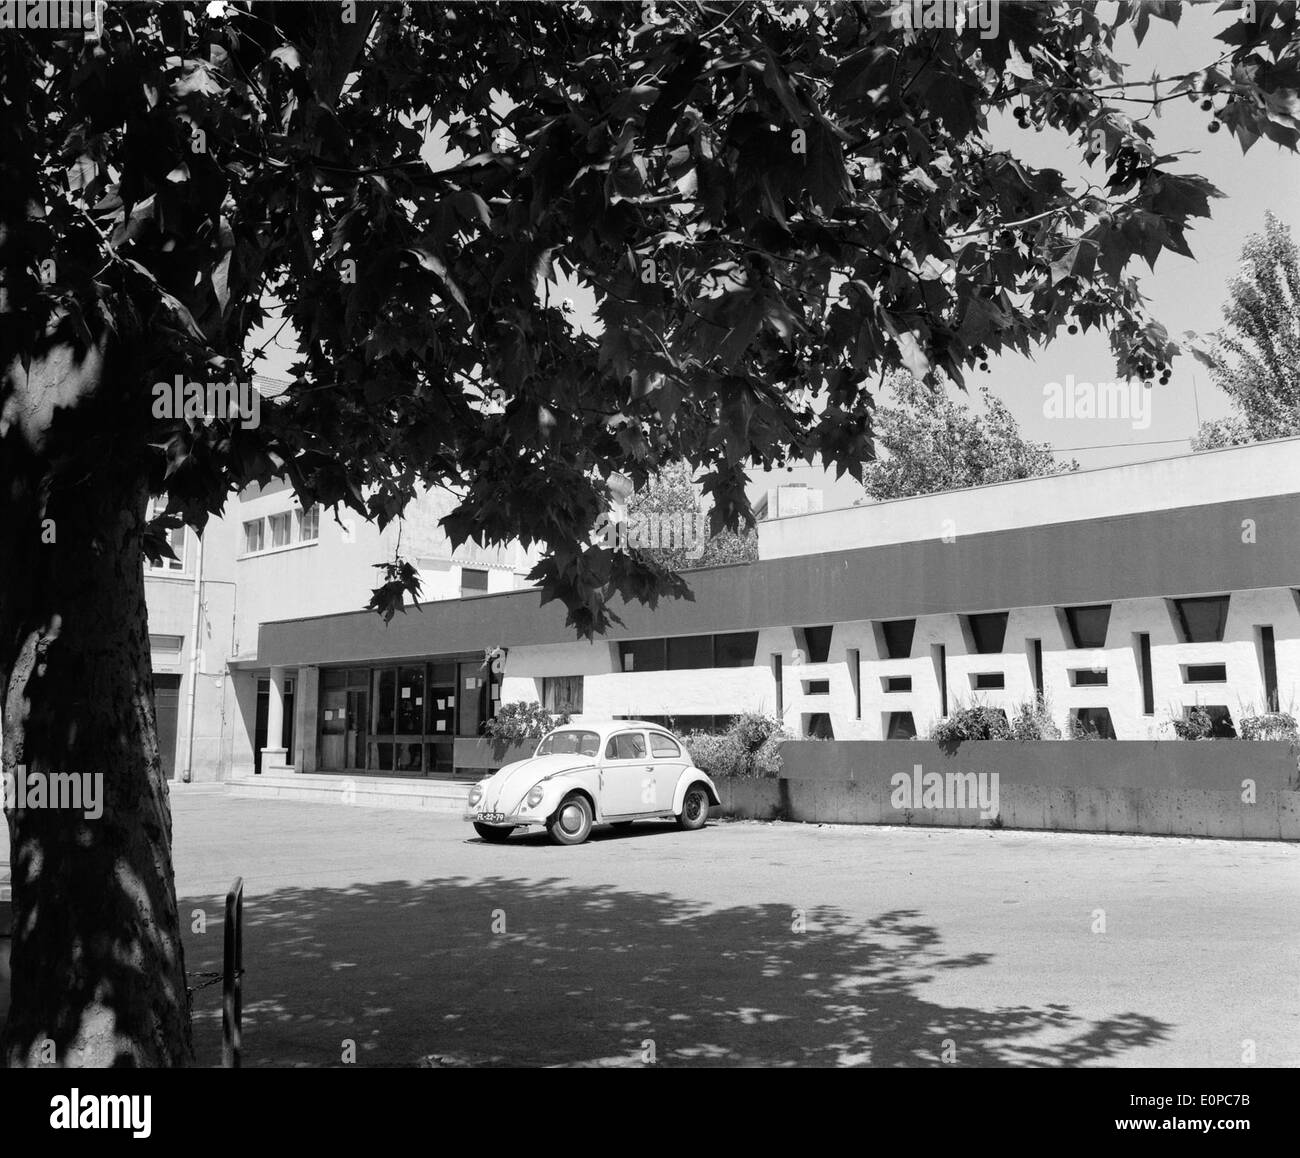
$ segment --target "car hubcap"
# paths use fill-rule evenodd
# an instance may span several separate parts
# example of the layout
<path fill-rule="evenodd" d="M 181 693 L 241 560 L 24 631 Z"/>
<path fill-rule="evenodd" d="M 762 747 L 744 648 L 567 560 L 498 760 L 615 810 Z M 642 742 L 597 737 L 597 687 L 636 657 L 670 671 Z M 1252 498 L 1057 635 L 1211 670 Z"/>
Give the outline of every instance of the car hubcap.
<path fill-rule="evenodd" d="M 687 818 L 692 821 L 698 819 L 701 809 L 701 799 L 699 793 L 692 793 L 688 799 L 687 806 Z"/>
<path fill-rule="evenodd" d="M 565 807 L 561 814 L 561 826 L 566 832 L 571 834 L 580 831 L 583 821 L 583 813 L 580 805 L 572 804 Z"/>

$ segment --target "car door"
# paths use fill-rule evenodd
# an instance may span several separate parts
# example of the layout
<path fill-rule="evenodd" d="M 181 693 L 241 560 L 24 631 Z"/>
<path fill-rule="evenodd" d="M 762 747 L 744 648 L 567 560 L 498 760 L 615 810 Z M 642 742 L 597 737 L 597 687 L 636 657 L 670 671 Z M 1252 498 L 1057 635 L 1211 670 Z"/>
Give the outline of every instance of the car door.
<path fill-rule="evenodd" d="M 656 811 L 656 793 L 654 767 L 649 757 L 645 733 L 637 730 L 615 732 L 607 741 L 602 764 L 601 811 L 603 816 L 612 817 L 635 815 Z"/>
<path fill-rule="evenodd" d="M 649 747 L 655 784 L 655 807 L 658 812 L 672 811 L 676 787 L 682 773 L 689 761 L 689 757 L 677 740 L 665 732 L 651 731 L 648 735 Z"/>

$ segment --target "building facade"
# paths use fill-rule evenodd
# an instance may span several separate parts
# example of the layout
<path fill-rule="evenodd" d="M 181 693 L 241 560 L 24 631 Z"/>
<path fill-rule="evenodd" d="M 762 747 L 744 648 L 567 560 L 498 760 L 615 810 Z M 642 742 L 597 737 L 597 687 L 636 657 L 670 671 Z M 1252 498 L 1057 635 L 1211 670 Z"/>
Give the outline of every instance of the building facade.
<path fill-rule="evenodd" d="M 651 718 L 684 730 L 721 726 L 743 710 L 779 715 L 793 735 L 872 740 L 926 736 L 937 722 L 965 705 L 982 704 L 1010 715 L 1041 700 L 1061 730 L 1122 739 L 1174 739 L 1172 723 L 1200 705 L 1225 735 L 1247 716 L 1294 709 L 1300 678 L 1300 438 L 1148 462 L 834 510 L 769 501 L 769 508 L 801 511 L 760 522 L 758 562 L 690 571 L 693 600 L 615 607 L 624 625 L 594 641 L 576 640 L 560 608 L 524 585 L 526 559 L 467 560 L 450 551 L 426 556 L 434 599 L 388 623 L 364 610 L 375 564 L 393 544 L 362 525 L 325 538 L 325 517 L 309 550 L 279 523 L 269 548 L 246 523 L 274 519 L 291 500 L 283 488 L 245 497 L 230 518 L 237 528 L 225 712 L 211 758 L 194 762 L 195 775 L 241 776 L 268 766 L 315 772 L 431 777 L 474 775 L 492 763 L 481 729 L 503 702 L 532 701 L 577 715 Z"/>

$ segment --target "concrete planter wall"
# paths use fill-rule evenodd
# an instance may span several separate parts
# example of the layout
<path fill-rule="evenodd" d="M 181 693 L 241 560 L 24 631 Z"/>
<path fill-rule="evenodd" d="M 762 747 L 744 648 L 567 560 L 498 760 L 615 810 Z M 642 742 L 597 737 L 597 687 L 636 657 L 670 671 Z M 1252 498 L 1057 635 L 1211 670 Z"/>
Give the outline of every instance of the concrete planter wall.
<path fill-rule="evenodd" d="M 783 744 L 784 769 L 779 780 L 718 780 L 723 814 L 739 818 L 866 824 L 906 824 L 1298 840 L 1300 836 L 1300 787 L 1295 756 L 1286 742 L 1213 741 L 1199 742 L 969 742 L 955 746 L 916 741 L 829 742 Z M 947 786 L 956 776 L 969 789 L 997 774 L 996 814 L 984 817 L 977 807 L 923 807 L 928 797 L 912 792 L 936 772 Z M 964 792 L 950 793 L 944 802 L 962 803 Z"/>

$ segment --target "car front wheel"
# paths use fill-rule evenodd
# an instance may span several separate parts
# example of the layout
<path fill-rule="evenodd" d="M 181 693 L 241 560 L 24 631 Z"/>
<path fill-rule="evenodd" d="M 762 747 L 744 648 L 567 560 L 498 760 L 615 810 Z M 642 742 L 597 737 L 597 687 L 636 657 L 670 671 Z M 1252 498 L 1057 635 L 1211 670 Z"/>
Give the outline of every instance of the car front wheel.
<path fill-rule="evenodd" d="M 485 841 L 491 843 L 500 843 L 505 841 L 514 830 L 513 826 L 506 827 L 490 825 L 477 822 L 473 822 L 473 826 L 477 834 Z"/>
<path fill-rule="evenodd" d="M 575 793 L 564 799 L 547 825 L 549 835 L 555 843 L 565 845 L 577 845 L 583 843 L 590 834 L 593 822 L 591 806 L 585 797 Z"/>
<path fill-rule="evenodd" d="M 706 788 L 700 784 L 696 784 L 687 789 L 683 802 L 682 810 L 677 819 L 678 825 L 683 829 L 690 831 L 701 829 L 705 824 L 711 802 Z"/>

